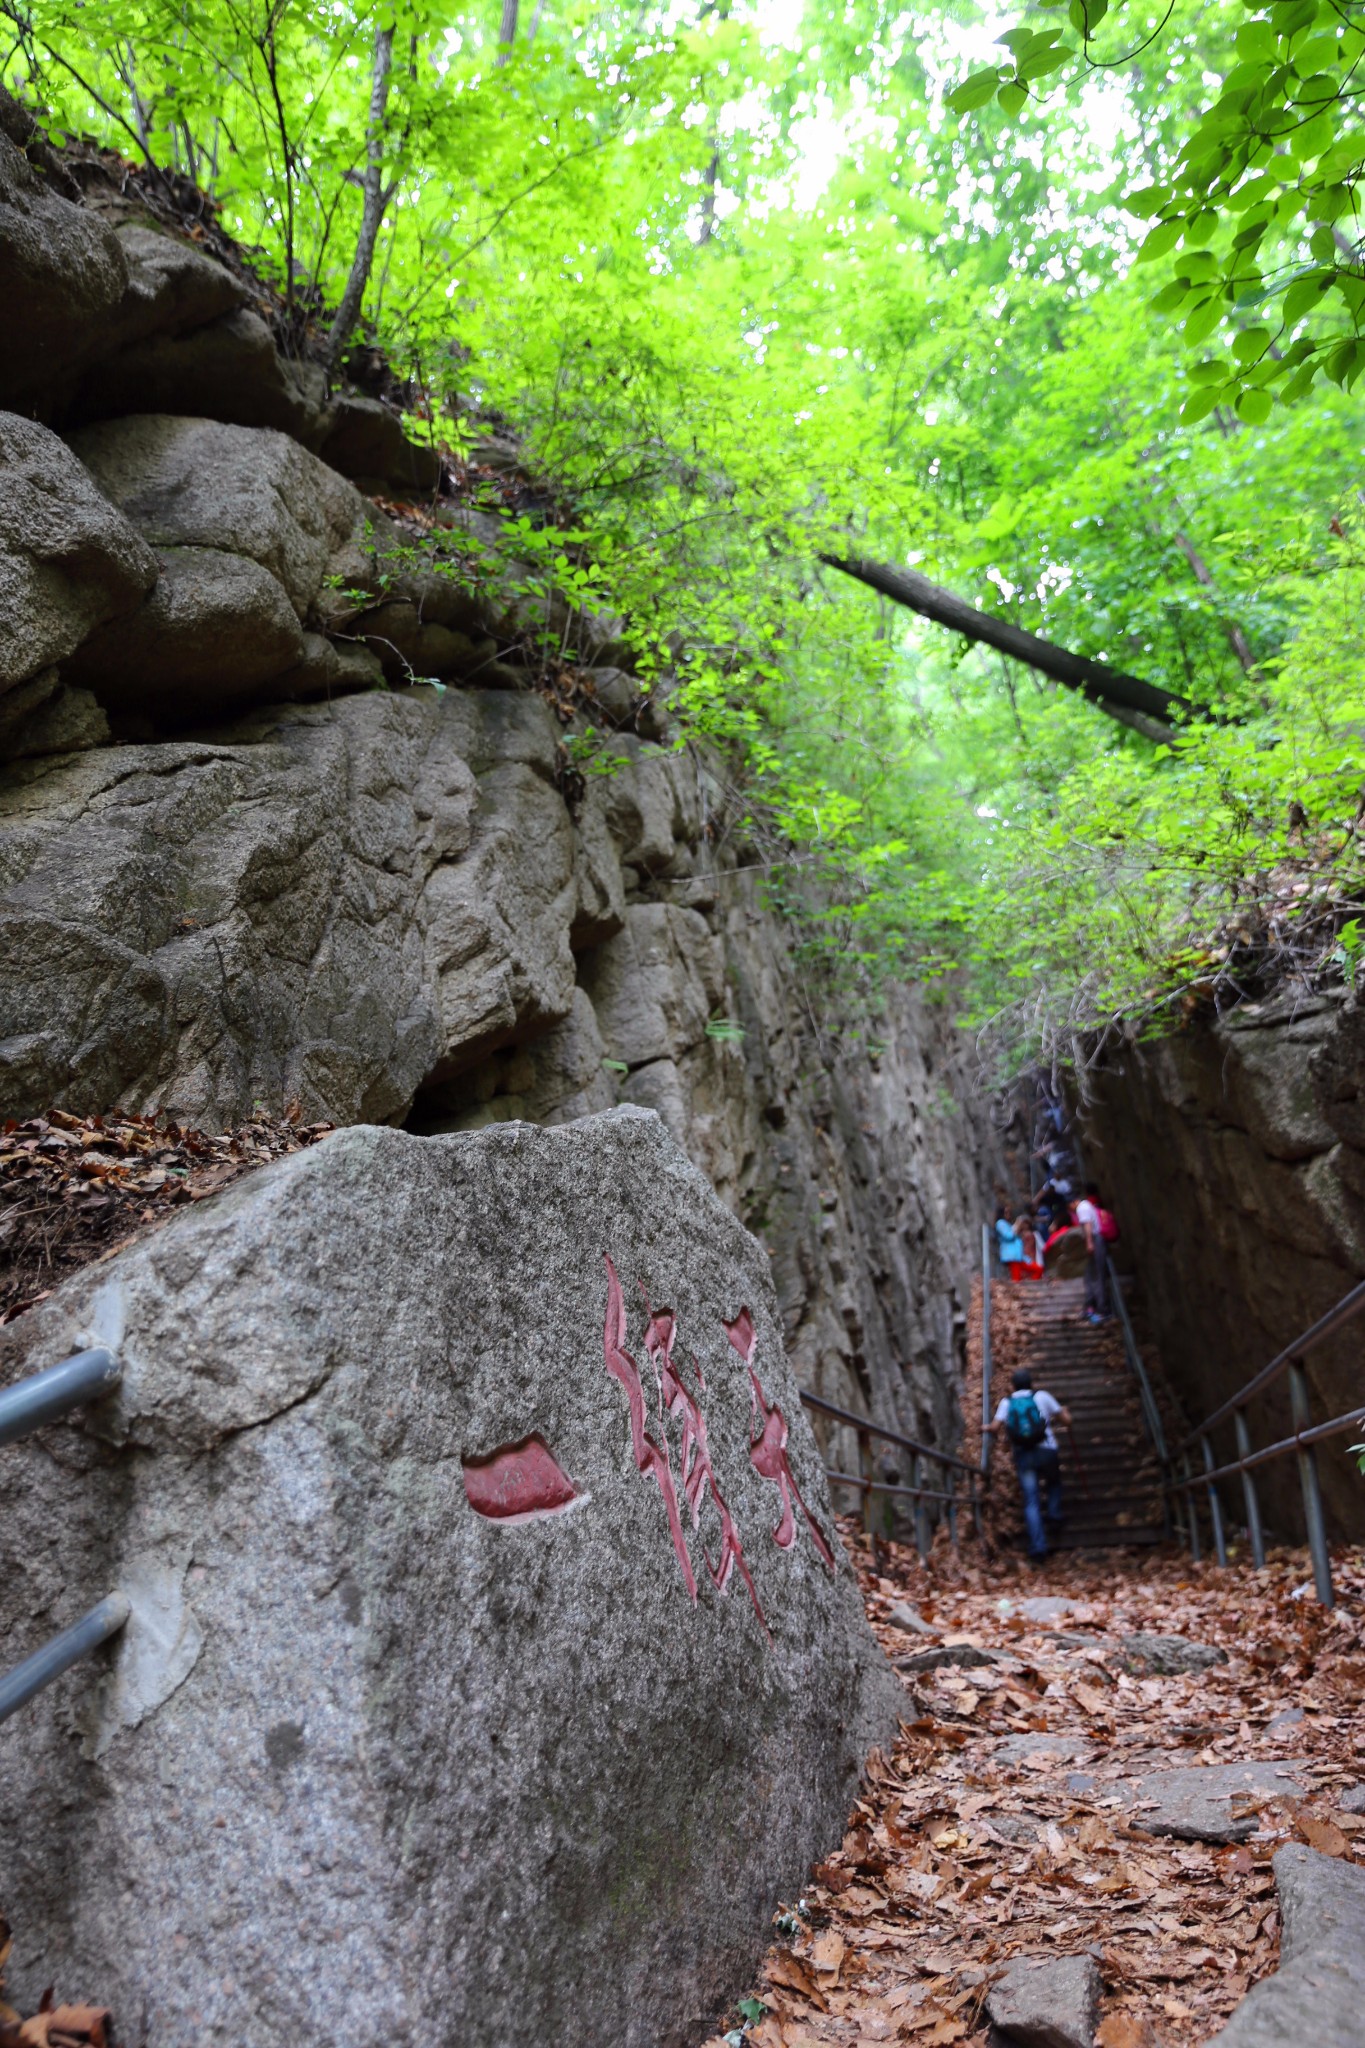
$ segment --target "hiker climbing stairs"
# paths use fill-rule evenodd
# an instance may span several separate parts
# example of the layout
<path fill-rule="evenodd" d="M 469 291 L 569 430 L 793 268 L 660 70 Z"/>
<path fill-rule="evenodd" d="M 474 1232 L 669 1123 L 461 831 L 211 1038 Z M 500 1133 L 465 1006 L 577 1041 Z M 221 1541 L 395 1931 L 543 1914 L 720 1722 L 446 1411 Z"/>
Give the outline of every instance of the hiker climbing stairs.
<path fill-rule="evenodd" d="M 1084 1549 L 1158 1543 L 1166 1533 L 1159 1468 L 1117 1322 L 1093 1326 L 1084 1313 L 1084 1283 L 1080 1280 L 1050 1280 L 1035 1284 L 998 1282 L 992 1286 L 992 1393 L 997 1400 L 1009 1390 L 1011 1372 L 1023 1366 L 1032 1372 L 1034 1388 L 1050 1391 L 1071 1413 L 1071 1430 L 1057 1426 L 1067 1520 L 1054 1541 L 1057 1549 Z M 1008 1451 L 997 1449 L 993 1489 L 1002 1506 L 1008 1472 Z"/>

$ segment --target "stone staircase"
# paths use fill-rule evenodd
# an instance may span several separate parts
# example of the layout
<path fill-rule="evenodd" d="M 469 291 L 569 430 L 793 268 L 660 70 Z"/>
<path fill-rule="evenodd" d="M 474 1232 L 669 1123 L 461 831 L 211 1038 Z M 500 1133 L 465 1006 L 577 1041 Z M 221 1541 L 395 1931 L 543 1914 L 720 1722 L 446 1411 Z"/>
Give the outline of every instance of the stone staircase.
<path fill-rule="evenodd" d="M 1057 1428 L 1068 1518 L 1055 1547 L 1073 1550 L 1159 1543 L 1166 1534 L 1158 1466 L 1116 1322 L 1094 1327 L 1084 1317 L 1084 1282 L 1048 1280 L 1036 1284 L 996 1282 L 992 1290 L 994 1398 L 1008 1391 L 1011 1371 L 1025 1365 L 1033 1372 L 1035 1388 L 1049 1391 L 1071 1411 L 1073 1429 Z M 1007 1452 L 1001 1450 L 1001 1478 L 1008 1472 Z"/>

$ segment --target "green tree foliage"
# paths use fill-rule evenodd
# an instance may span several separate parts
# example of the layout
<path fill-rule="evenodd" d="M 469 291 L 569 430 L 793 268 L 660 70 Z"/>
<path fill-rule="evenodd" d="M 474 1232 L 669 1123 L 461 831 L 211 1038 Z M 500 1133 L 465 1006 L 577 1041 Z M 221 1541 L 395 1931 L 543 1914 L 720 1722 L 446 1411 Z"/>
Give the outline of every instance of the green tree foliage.
<path fill-rule="evenodd" d="M 892 970 L 929 977 L 1016 1056 L 1118 1017 L 1164 1023 L 1206 992 L 1254 994 L 1237 920 L 1256 912 L 1311 931 L 1312 972 L 1352 979 L 1364 709 L 1358 645 L 1360 440 L 1355 399 L 1354 212 L 1352 0 L 1324 28 L 1312 0 L 1258 10 L 1180 0 L 1164 21 L 1128 6 L 1006 36 L 1011 61 L 956 86 L 991 34 L 967 1 L 895 14 L 873 0 L 808 0 L 801 16 L 751 0 L 587 9 L 579 0 L 372 7 L 303 0 L 0 0 L 14 28 L 4 76 L 64 127 L 198 180 L 287 295 L 298 341 L 326 339 L 360 262 L 359 319 L 426 394 L 412 423 L 459 449 L 490 411 L 515 422 L 564 517 L 526 517 L 509 541 L 544 574 L 623 618 L 640 667 L 675 686 L 685 731 L 730 747 L 753 861 L 816 959 L 849 992 Z M 965 646 L 819 564 L 825 552 L 908 564 L 1034 632 L 1154 682 L 1197 707 L 1172 746 L 1155 747 L 1027 671 Z M 1330 141 L 1319 126 L 1322 77 L 1336 80 Z"/>
<path fill-rule="evenodd" d="M 1006 30 L 999 40 L 1009 61 L 972 73 L 949 97 L 963 115 L 995 100 L 1010 115 L 1037 101 L 1059 74 L 1133 69 L 1136 98 L 1169 113 L 1174 102 L 1185 118 L 1146 124 L 1143 140 L 1151 182 L 1124 195 L 1130 212 L 1153 221 L 1137 255 L 1141 263 L 1167 259 L 1168 280 L 1152 301 L 1156 312 L 1180 317 L 1188 345 L 1223 344 L 1198 362 L 1184 416 L 1192 423 L 1227 403 L 1248 423 L 1267 419 L 1275 396 L 1296 400 L 1321 376 L 1349 390 L 1365 367 L 1365 231 L 1359 187 L 1365 156 L 1361 103 L 1365 90 L 1365 7 L 1357 0 L 1271 0 L 1273 4 L 1153 11 L 1141 0 L 1069 0 L 1063 20 L 1033 20 Z M 1205 91 L 1188 111 L 1181 88 L 1192 58 Z"/>

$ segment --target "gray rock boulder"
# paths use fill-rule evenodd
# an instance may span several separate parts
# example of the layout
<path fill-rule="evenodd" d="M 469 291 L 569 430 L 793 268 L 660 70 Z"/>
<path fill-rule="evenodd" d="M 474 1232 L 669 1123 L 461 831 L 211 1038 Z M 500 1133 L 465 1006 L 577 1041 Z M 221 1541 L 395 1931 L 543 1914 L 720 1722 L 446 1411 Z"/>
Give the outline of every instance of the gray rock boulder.
<path fill-rule="evenodd" d="M 1013 1962 L 992 1987 L 986 2001 L 986 2013 L 1004 2041 L 1000 2048 L 1092 2048 L 1098 2016 L 1100 1988 L 1100 1969 L 1094 1958 L 1087 1954 L 1063 1957 L 1026 1957 Z"/>
<path fill-rule="evenodd" d="M 1195 1674 L 1227 1662 L 1226 1653 L 1220 1647 L 1180 1637 L 1138 1633 L 1121 1637 L 1116 1661 L 1131 1674 L 1149 1676 L 1166 1676 Z"/>
<path fill-rule="evenodd" d="M 907 1603 L 899 1602 L 892 1606 L 886 1617 L 888 1624 L 902 1631 L 926 1638 L 937 1638 L 941 1631 L 926 1621 L 914 1607 Z"/>
<path fill-rule="evenodd" d="M 1256 1831 L 1255 1813 L 1234 1812 L 1234 1807 L 1253 1805 L 1257 1799 L 1301 1798 L 1306 1786 L 1293 1774 L 1301 1767 L 1295 1762 L 1254 1762 L 1158 1771 L 1120 1784 L 1114 1788 L 1129 1805 L 1133 1824 L 1149 1833 L 1218 1844 L 1241 1843 Z"/>
<path fill-rule="evenodd" d="M 365 503 L 351 485 L 282 433 L 197 418 L 140 414 L 87 427 L 71 437 L 71 445 L 105 496 L 118 506 L 149 541 L 159 546 L 208 548 L 248 557 L 282 584 L 300 619 L 306 618 L 333 555 L 365 521 Z"/>
<path fill-rule="evenodd" d="M 5 92 L 0 122 L 0 300 L 9 312 L 4 350 L 0 354 L 0 407 L 47 412 L 83 367 L 109 346 L 110 333 L 129 283 L 126 256 L 115 233 L 102 221 L 62 195 L 17 141 L 33 134 L 33 119 Z"/>
<path fill-rule="evenodd" d="M 319 452 L 323 460 L 364 489 L 423 495 L 436 490 L 442 473 L 439 452 L 413 443 L 407 439 L 397 412 L 380 400 L 357 394 L 345 394 L 334 401 L 329 429 Z"/>
<path fill-rule="evenodd" d="M 244 283 L 225 267 L 180 238 L 138 223 L 129 223 L 116 230 L 128 266 L 128 283 L 118 318 L 120 334 L 125 343 L 141 340 L 154 333 L 181 334 L 232 313 L 248 302 L 250 295 Z M 144 400 L 136 409 L 147 410 Z"/>
<path fill-rule="evenodd" d="M 108 743 L 112 735 L 106 714 L 90 692 L 64 684 L 56 667 L 45 671 L 0 698 L 0 761 L 11 761 L 46 755 L 69 753 Z"/>
<path fill-rule="evenodd" d="M 0 1536 L 0 1641 L 8 1662 L 114 1582 L 129 1590 L 135 1613 L 105 1675 L 78 1667 L 0 1732 L 0 1854 L 15 1931 L 11 1994 L 31 2004 L 49 1981 L 96 1987 L 153 2048 L 212 2030 L 255 2042 L 304 2036 L 323 1996 L 337 2036 L 401 2048 L 683 2047 L 700 2039 L 758 1962 L 774 1905 L 840 1837 L 863 1756 L 895 1727 L 901 1696 L 868 1631 L 788 1363 L 764 1255 L 652 1119 L 627 1110 L 550 1132 L 522 1125 L 440 1140 L 356 1127 L 261 1172 L 69 1284 L 3 1335 L 8 1370 L 49 1362 L 89 1332 L 118 1345 L 126 1380 L 104 1410 L 8 1453 L 9 1505 Z"/>
<path fill-rule="evenodd" d="M 1291 1843 L 1278 1851 L 1273 1862 L 1282 1919 L 1280 1966 L 1275 1974 L 1254 1986 L 1217 2038 L 1221 2048 L 1296 2048 L 1307 2040 L 1316 2048 L 1359 2048 L 1365 2011 L 1365 1868 L 1321 1855 L 1301 1845 Z"/>
<path fill-rule="evenodd" d="M 67 670 L 73 681 L 91 690 L 110 715 L 152 731 L 203 723 L 261 702 L 304 655 L 304 639 L 286 591 L 273 575 L 246 556 L 201 547 L 157 549 L 160 578 L 139 611 L 103 629 L 84 644 Z"/>
<path fill-rule="evenodd" d="M 157 562 L 151 549 L 124 516 L 100 494 L 81 465 L 57 436 L 35 421 L 0 412 L 0 696 L 70 655 L 100 624 L 135 611 L 157 579 Z"/>
<path fill-rule="evenodd" d="M 281 358 L 267 323 L 247 305 L 200 325 L 153 334 L 124 346 L 94 366 L 81 381 L 75 407 L 85 419 L 135 413 L 175 414 L 282 432 L 311 448 L 325 436 L 330 416 L 323 373 L 318 367 Z"/>
<path fill-rule="evenodd" d="M 307 1112 L 345 1122 L 401 1119 L 420 1086 L 448 1081 L 503 1045 L 548 1031 L 570 1015 L 576 983 L 570 935 L 579 893 L 572 822 L 554 783 L 555 719 L 541 700 L 496 693 L 411 693 L 261 713 L 228 739 L 123 747 L 13 767 L 0 780 L 0 946 L 29 965 L 23 975 L 0 977 L 0 1099 L 17 1115 L 60 1101 L 74 1107 L 159 1106 L 211 1129 L 249 1117 L 254 1103 L 301 1099 Z"/>

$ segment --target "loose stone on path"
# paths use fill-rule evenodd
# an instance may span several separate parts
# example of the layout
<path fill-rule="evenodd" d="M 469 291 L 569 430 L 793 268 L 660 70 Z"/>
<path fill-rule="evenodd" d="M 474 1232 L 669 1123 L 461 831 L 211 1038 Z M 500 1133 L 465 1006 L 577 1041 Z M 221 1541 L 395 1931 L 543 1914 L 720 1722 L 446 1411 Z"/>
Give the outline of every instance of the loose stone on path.
<path fill-rule="evenodd" d="M 1236 1810 L 1253 1802 L 1302 1797 L 1307 1787 L 1291 1773 L 1305 1768 L 1301 1759 L 1283 1763 L 1269 1762 L 1204 1766 L 1153 1772 L 1114 1787 L 1128 1805 L 1134 1824 L 1147 1833 L 1220 1845 L 1243 1843 L 1257 1831 L 1257 1812 Z"/>
<path fill-rule="evenodd" d="M 1091 2048 L 1096 2026 L 1100 1989 L 1100 1972 L 1095 1959 L 1087 1954 L 1063 1957 L 1024 1958 L 1012 1964 L 992 1989 L 986 2001 L 986 2010 L 1001 2042 L 1011 2048 Z"/>

